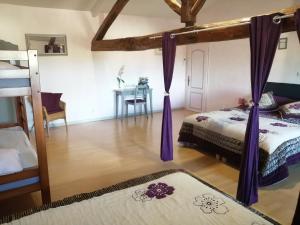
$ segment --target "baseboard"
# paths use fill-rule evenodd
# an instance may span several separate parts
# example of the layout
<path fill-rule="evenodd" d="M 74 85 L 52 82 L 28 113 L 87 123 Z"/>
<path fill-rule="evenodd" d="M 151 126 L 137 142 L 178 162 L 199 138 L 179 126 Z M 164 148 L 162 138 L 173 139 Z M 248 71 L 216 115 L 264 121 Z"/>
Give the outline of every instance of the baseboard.
<path fill-rule="evenodd" d="M 100 121 L 109 120 L 115 119 L 115 116 L 105 116 L 103 117 L 98 117 L 89 119 L 79 120 L 67 121 L 68 123 L 68 125 L 73 125 L 87 123 Z M 63 119 L 62 121 L 52 122 L 50 122 L 49 127 L 58 127 L 63 126 L 65 125 Z M 177 108 L 173 108 L 172 111 L 181 110 L 185 108 L 183 107 L 179 107 Z M 160 113 L 163 111 L 161 110 L 154 110 L 153 113 Z M 133 113 L 129 113 L 128 117 L 133 117 L 134 115 Z M 144 115 L 143 113 L 142 115 Z"/>

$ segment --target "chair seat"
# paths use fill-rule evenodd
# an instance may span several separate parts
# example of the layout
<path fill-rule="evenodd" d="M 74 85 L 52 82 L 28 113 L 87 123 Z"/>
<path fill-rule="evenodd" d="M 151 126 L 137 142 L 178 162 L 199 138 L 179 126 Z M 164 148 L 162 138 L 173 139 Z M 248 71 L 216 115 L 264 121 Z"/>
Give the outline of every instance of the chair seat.
<path fill-rule="evenodd" d="M 146 100 L 142 99 L 136 99 L 136 103 L 146 103 Z M 135 102 L 135 100 L 133 99 L 129 99 L 131 100 L 126 100 L 126 103 L 130 104 L 134 104 Z"/>
<path fill-rule="evenodd" d="M 47 112 L 49 115 L 52 114 L 63 112 L 65 111 L 62 109 L 56 109 L 58 110 L 48 111 Z"/>

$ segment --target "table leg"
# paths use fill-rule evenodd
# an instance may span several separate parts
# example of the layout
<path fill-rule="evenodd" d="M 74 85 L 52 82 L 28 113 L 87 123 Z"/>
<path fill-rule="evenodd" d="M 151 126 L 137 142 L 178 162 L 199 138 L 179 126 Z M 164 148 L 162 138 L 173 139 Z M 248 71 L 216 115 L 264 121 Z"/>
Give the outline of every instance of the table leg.
<path fill-rule="evenodd" d="M 115 118 L 118 119 L 118 115 L 119 101 L 119 94 L 117 93 L 115 93 L 115 101 L 116 107 L 115 111 L 116 109 L 115 114 Z"/>
<path fill-rule="evenodd" d="M 153 111 L 152 98 L 152 91 L 150 88 L 149 93 L 150 103 L 150 107 L 151 117 L 153 117 Z"/>
<path fill-rule="evenodd" d="M 125 102 L 125 98 L 123 94 L 121 94 L 121 117 L 122 121 L 124 117 L 124 112 Z"/>

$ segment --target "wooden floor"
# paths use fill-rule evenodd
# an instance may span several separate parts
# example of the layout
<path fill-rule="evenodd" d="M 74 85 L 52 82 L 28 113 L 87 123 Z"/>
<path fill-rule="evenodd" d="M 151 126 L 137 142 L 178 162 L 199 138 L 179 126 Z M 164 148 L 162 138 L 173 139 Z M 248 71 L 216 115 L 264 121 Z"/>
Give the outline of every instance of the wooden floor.
<path fill-rule="evenodd" d="M 47 140 L 47 146 L 52 199 L 56 200 L 79 193 L 88 192 L 132 178 L 171 168 L 183 168 L 187 170 L 230 195 L 235 196 L 237 187 L 238 171 L 232 167 L 221 162 L 210 156 L 190 148 L 181 147 L 177 142 L 178 134 L 183 118 L 192 113 L 184 110 L 178 110 L 173 113 L 174 143 L 174 161 L 165 163 L 159 160 L 161 117 L 161 113 L 154 114 L 153 118 L 146 119 L 142 117 L 138 118 L 135 125 L 133 118 L 126 119 L 122 122 L 118 120 L 110 120 L 69 126 L 68 135 L 63 127 L 54 128 L 50 129 L 50 136 Z M 297 197 L 300 187 L 300 166 L 295 166 L 291 168 L 290 178 L 269 188 L 260 189 L 259 194 L 260 202 L 254 207 L 283 224 L 290 224 L 296 205 Z M 0 214 L 4 215 L 41 204 L 39 193 L 23 196 L 0 202 Z"/>

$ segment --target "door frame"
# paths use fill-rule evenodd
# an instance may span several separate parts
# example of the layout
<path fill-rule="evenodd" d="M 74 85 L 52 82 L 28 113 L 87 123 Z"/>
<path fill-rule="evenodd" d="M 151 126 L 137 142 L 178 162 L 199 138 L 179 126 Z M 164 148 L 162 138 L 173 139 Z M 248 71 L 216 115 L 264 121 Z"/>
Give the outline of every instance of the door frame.
<path fill-rule="evenodd" d="M 186 64 L 185 85 L 185 108 L 189 110 L 199 112 L 196 108 L 191 108 L 190 105 L 190 97 L 189 99 L 190 94 L 191 84 L 189 86 L 189 79 L 191 79 L 191 70 L 192 60 L 191 56 L 193 52 L 199 50 L 205 52 L 205 60 L 204 65 L 205 63 L 204 76 L 203 84 L 202 107 L 202 112 L 205 112 L 207 109 L 208 88 L 209 84 L 209 66 L 210 62 L 209 61 L 210 57 L 210 53 L 209 48 L 210 50 L 210 44 L 208 43 L 199 43 L 197 44 L 187 45 L 186 52 Z"/>

